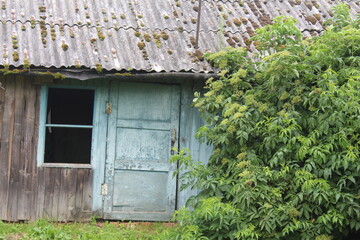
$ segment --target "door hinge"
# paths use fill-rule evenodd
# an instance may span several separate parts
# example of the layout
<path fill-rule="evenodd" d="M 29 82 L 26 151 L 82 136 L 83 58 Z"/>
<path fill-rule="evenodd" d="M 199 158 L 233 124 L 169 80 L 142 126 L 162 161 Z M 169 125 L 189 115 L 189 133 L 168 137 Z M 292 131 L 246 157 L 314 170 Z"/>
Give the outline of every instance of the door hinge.
<path fill-rule="evenodd" d="M 102 196 L 106 196 L 108 192 L 108 184 L 102 184 L 101 189 L 101 194 Z"/>
<path fill-rule="evenodd" d="M 111 114 L 112 112 L 112 103 L 108 102 L 106 103 L 105 112 L 107 114 Z"/>

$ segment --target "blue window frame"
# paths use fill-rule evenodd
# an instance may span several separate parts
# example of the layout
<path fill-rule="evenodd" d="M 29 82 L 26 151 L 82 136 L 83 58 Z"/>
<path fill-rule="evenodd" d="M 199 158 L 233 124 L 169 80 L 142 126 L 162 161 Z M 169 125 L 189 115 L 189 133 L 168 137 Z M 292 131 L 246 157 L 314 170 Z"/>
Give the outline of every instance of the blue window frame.
<path fill-rule="evenodd" d="M 38 166 L 55 167 L 72 167 L 91 168 L 91 149 L 94 124 L 94 114 L 95 88 L 91 87 L 57 86 L 43 86 L 41 90 L 40 101 L 40 115 L 39 134 L 38 153 L 37 158 Z"/>

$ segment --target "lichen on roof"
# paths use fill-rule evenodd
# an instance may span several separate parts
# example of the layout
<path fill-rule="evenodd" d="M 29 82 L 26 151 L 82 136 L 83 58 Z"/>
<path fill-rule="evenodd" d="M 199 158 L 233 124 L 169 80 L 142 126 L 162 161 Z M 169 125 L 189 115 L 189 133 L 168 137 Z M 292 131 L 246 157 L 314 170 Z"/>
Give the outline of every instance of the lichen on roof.
<path fill-rule="evenodd" d="M 292 16 L 298 20 L 298 26 L 306 37 L 318 34 L 323 30 L 323 22 L 331 16 L 331 8 L 341 0 L 228 0 L 220 1 L 202 0 L 201 17 L 199 23 L 198 14 L 199 10 L 198 1 L 192 0 L 131 0 L 125 1 L 106 0 L 89 1 L 69 0 L 65 1 L 57 0 L 42 1 L 38 0 L 29 1 L 25 0 L 0 0 L 0 36 L 3 41 L 3 45 L 0 49 L 1 64 L 18 67 L 22 65 L 44 67 L 91 68 L 99 72 L 103 71 L 132 69 L 142 71 L 158 71 L 171 72 L 176 71 L 199 72 L 206 72 L 213 71 L 207 62 L 202 60 L 200 52 L 217 51 L 227 46 L 236 47 L 245 47 L 250 51 L 255 51 L 254 43 L 249 38 L 255 34 L 256 29 L 272 23 L 272 18 L 281 15 Z M 342 0 L 350 6 L 354 15 L 360 13 L 360 1 Z M 196 34 L 196 25 L 200 23 L 199 48 L 195 50 Z"/>

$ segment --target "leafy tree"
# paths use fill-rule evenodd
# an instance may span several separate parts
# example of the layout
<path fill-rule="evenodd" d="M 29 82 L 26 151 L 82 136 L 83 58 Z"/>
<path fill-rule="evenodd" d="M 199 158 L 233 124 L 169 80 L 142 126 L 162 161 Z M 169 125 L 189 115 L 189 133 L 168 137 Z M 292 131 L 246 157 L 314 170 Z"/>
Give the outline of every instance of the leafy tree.
<path fill-rule="evenodd" d="M 182 149 L 171 161 L 180 161 L 180 170 L 187 169 L 182 178 L 183 187 L 199 188 L 200 193 L 191 199 L 193 210 L 182 209 L 176 215 L 181 231 L 166 236 L 170 239 L 237 239 L 248 240 L 255 239 L 320 240 L 343 239 L 350 233 L 360 230 L 360 29 L 349 16 L 349 10 L 344 4 L 336 8 L 333 24 L 321 36 L 301 41 L 294 19 L 282 17 L 275 19 L 275 23 L 257 31 L 258 35 L 253 38 L 261 53 L 272 52 L 269 56 L 262 56 L 260 61 L 253 61 L 244 48 L 229 48 L 224 51 L 207 55 L 207 60 L 221 69 L 218 79 L 209 79 L 206 84 L 208 91 L 202 96 L 197 94 L 193 104 L 202 112 L 207 124 L 199 129 L 198 136 L 212 144 L 215 150 L 206 166 L 193 162 L 188 152 Z"/>
<path fill-rule="evenodd" d="M 325 21 L 326 25 L 332 25 L 335 29 L 336 30 L 340 30 L 344 27 L 350 26 L 354 28 L 359 28 L 360 26 L 360 15 L 358 15 L 357 19 L 353 19 L 351 15 L 349 13 L 349 9 L 347 5 L 343 4 L 339 4 L 339 5 L 333 7 L 334 16 L 333 18 L 326 22 Z"/>

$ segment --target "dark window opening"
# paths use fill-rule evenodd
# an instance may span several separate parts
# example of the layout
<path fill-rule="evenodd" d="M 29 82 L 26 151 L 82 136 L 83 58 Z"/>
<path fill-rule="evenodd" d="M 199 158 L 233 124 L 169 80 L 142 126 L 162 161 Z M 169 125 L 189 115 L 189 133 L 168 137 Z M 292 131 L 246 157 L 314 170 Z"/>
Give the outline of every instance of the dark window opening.
<path fill-rule="evenodd" d="M 75 163 L 86 164 L 90 164 L 91 154 L 91 146 L 92 132 L 94 97 L 94 90 L 81 89 L 48 88 L 48 99 L 45 144 L 45 150 L 44 163 L 66 163 L 71 164 Z"/>
<path fill-rule="evenodd" d="M 53 88 L 49 88 L 48 91 L 47 123 L 56 124 L 62 124 L 85 125 L 92 125 L 93 119 L 94 90 L 82 89 L 73 89 Z"/>

